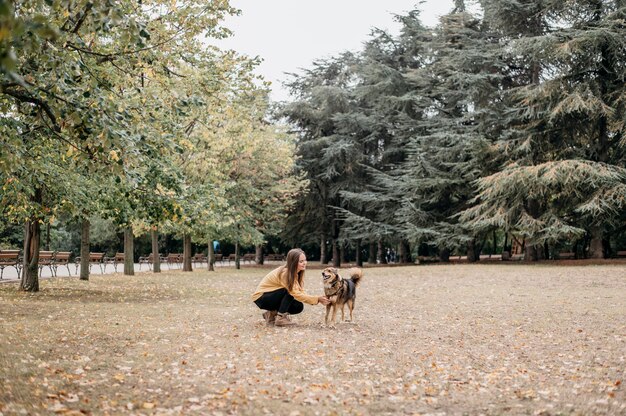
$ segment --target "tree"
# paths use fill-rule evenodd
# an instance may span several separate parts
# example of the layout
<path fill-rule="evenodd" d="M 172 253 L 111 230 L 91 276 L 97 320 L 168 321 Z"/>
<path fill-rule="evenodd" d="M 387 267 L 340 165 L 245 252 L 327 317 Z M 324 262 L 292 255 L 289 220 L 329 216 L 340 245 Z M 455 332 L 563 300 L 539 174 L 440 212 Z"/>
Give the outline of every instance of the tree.
<path fill-rule="evenodd" d="M 321 261 L 326 263 L 326 240 L 332 240 L 334 265 L 338 267 L 340 256 L 340 232 L 342 221 L 334 207 L 342 207 L 342 198 L 339 192 L 354 182 L 357 176 L 353 169 L 358 166 L 359 152 L 352 153 L 354 142 L 343 140 L 344 136 L 338 121 L 342 114 L 349 113 L 352 103 L 348 88 L 354 77 L 351 67 L 356 59 L 352 54 L 346 53 L 336 58 L 314 62 L 314 69 L 305 71 L 304 75 L 295 75 L 289 85 L 297 100 L 282 107 L 281 113 L 294 127 L 298 136 L 297 147 L 297 172 L 305 177 L 308 182 L 307 191 L 295 206 L 283 236 L 292 244 L 321 243 Z"/>
<path fill-rule="evenodd" d="M 510 98 L 509 129 L 501 142 L 501 148 L 509 159 L 501 172 L 478 182 L 482 191 L 477 205 L 464 216 L 475 224 L 499 223 L 526 239 L 530 258 L 537 259 L 543 256 L 542 243 L 551 243 L 589 236 L 591 257 L 607 255 L 608 249 L 602 242 L 608 231 L 617 229 L 619 221 L 624 218 L 623 149 L 618 145 L 623 139 L 624 106 L 619 97 L 624 93 L 624 37 L 623 26 L 624 6 L 622 2 L 518 3 L 522 10 L 512 17 L 509 2 L 486 1 L 486 17 L 509 37 L 511 74 L 519 75 Z M 512 189 L 515 174 L 523 181 L 528 198 L 519 198 L 518 189 Z"/>
<path fill-rule="evenodd" d="M 38 291 L 36 267 L 39 244 L 39 224 L 50 217 L 51 207 L 45 202 L 56 200 L 65 193 L 56 191 L 57 172 L 64 176 L 64 158 L 71 158 L 81 172 L 99 172 L 92 178 L 96 184 L 108 175 L 136 186 L 138 171 L 147 159 L 160 154 L 169 142 L 160 135 L 144 136 L 142 130 L 150 117 L 150 113 L 165 97 L 146 97 L 137 88 L 149 74 L 164 74 L 171 71 L 172 63 L 182 60 L 194 61 L 200 35 L 221 36 L 227 34 L 216 25 L 220 18 L 235 11 L 225 1 L 206 3 L 192 0 L 179 4 L 164 3 L 147 6 L 129 0 L 114 4 L 84 1 L 74 2 L 17 1 L 0 9 L 0 21 L 7 34 L 0 42 L 2 78 L 0 82 L 0 105 L 5 116 L 0 124 L 3 149 L 10 150 L 0 157 L 3 184 L 13 184 L 3 191 L 2 198 L 11 205 L 3 205 L 5 215 L 14 220 L 28 219 L 25 235 L 23 290 Z M 18 156 L 9 162 L 9 154 Z"/>

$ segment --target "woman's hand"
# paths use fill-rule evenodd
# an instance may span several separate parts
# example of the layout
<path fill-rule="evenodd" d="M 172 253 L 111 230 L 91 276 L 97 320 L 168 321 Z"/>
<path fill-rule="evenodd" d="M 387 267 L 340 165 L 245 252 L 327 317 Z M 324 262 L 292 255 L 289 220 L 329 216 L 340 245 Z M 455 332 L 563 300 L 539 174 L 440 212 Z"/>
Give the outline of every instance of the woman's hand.
<path fill-rule="evenodd" d="M 329 305 L 331 302 L 328 298 L 324 296 L 320 296 L 319 298 L 318 296 L 318 302 L 323 305 Z"/>

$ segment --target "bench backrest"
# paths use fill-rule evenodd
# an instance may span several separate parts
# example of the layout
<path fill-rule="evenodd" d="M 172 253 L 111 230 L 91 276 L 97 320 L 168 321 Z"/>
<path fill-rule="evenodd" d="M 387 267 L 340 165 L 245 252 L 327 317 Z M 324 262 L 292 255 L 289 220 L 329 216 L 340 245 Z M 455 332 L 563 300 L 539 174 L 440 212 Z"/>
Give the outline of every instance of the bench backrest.
<path fill-rule="evenodd" d="M 11 258 L 19 258 L 20 250 L 1 250 L 0 253 L 0 258 L 6 258 L 4 259 Z"/>
<path fill-rule="evenodd" d="M 0 263 L 4 265 L 13 265 L 17 264 L 19 260 L 20 250 L 4 250 L 0 251 Z"/>
<path fill-rule="evenodd" d="M 59 263 L 68 263 L 71 255 L 71 252 L 57 252 L 55 255 L 55 261 Z"/>
<path fill-rule="evenodd" d="M 105 253 L 91 253 L 90 251 L 89 256 L 89 261 L 92 262 L 101 262 L 103 259 Z"/>
<path fill-rule="evenodd" d="M 120 262 L 124 262 L 125 256 L 123 252 L 121 253 L 116 253 L 115 256 L 115 260 L 113 261 Z"/>

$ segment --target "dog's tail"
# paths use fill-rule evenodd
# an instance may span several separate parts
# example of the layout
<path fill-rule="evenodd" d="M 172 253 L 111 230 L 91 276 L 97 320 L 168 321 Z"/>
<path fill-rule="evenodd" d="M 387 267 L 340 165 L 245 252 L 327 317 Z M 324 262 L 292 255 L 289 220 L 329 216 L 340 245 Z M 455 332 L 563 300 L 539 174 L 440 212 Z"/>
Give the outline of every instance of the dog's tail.
<path fill-rule="evenodd" d="M 353 283 L 357 286 L 363 277 L 362 269 L 358 268 L 354 267 L 356 268 L 350 268 L 348 272 Z"/>

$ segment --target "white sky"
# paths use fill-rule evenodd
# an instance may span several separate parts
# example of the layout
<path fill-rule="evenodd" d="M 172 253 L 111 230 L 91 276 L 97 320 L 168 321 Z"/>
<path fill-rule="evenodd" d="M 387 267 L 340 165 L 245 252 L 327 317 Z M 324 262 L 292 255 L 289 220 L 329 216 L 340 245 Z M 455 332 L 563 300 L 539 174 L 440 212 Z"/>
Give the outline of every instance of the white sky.
<path fill-rule="evenodd" d="M 300 72 L 300 69 L 309 68 L 312 62 L 318 59 L 330 57 L 347 50 L 356 52 L 361 50 L 363 42 L 367 40 L 372 28 L 384 29 L 395 35 L 399 33 L 400 25 L 392 19 L 394 14 L 402 14 L 416 7 L 422 10 L 422 20 L 425 25 L 433 26 L 438 22 L 438 17 L 450 11 L 453 6 L 453 0 L 424 0 L 420 2 L 413 0 L 231 0 L 230 4 L 242 11 L 241 16 L 229 17 L 223 25 L 234 31 L 233 37 L 216 43 L 222 48 L 231 49 L 251 57 L 258 56 L 264 60 L 256 71 L 273 84 L 271 98 L 275 100 L 285 100 L 289 98 L 287 91 L 282 88 L 281 82 L 288 79 L 287 73 Z"/>

